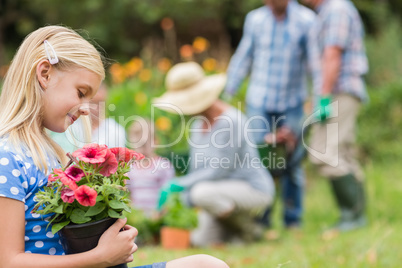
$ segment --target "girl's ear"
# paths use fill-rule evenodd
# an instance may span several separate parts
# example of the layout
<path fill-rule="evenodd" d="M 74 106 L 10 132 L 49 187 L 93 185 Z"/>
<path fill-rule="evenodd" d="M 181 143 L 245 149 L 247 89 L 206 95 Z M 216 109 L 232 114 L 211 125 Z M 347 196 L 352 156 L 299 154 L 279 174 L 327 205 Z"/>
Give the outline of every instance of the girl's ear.
<path fill-rule="evenodd" d="M 36 75 L 39 82 L 43 90 L 44 88 L 44 91 L 47 87 L 50 79 L 50 73 L 52 66 L 49 62 L 48 60 L 43 60 L 39 62 L 36 68 Z"/>

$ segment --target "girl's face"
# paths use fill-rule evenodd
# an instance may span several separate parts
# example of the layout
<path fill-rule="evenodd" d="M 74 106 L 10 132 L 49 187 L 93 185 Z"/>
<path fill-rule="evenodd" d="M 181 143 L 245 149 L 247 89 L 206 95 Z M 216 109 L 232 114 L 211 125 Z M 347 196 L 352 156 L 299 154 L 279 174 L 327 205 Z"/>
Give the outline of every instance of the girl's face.
<path fill-rule="evenodd" d="M 89 101 L 96 94 L 101 82 L 101 77 L 93 72 L 85 68 L 79 68 L 69 71 L 59 71 L 52 67 L 49 73 L 49 81 L 44 91 L 44 103 L 43 126 L 48 129 L 55 132 L 63 132 L 82 115 L 89 115 Z"/>

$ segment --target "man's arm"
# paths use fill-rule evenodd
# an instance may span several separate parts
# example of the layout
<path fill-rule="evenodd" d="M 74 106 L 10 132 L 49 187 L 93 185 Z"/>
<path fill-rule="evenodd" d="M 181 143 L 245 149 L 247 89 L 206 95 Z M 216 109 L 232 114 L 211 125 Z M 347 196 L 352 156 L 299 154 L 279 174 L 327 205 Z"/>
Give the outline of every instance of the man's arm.
<path fill-rule="evenodd" d="M 341 48 L 337 46 L 327 46 L 324 50 L 322 62 L 323 78 L 321 96 L 327 96 L 331 94 L 334 86 L 338 78 L 340 72 L 342 52 Z"/>
<path fill-rule="evenodd" d="M 225 88 L 225 92 L 231 96 L 235 94 L 239 88 L 241 83 L 248 74 L 249 73 L 252 61 L 253 48 L 252 31 L 253 28 L 252 21 L 250 14 L 246 16 L 246 19 L 244 25 L 243 35 L 238 47 L 235 52 L 230 61 L 227 72 L 227 83 Z"/>

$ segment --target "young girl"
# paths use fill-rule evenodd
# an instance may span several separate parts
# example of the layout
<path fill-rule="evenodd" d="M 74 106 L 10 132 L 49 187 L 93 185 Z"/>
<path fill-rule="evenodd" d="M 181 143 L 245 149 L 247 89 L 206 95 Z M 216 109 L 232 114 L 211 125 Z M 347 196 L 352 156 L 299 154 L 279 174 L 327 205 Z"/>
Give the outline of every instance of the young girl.
<path fill-rule="evenodd" d="M 65 163 L 64 151 L 47 136 L 44 128 L 57 132 L 63 132 L 82 115 L 88 115 L 88 102 L 98 89 L 105 74 L 100 54 L 93 46 L 75 32 L 67 28 L 59 26 L 48 26 L 32 32 L 22 44 L 14 58 L 6 76 L 0 98 L 0 239 L 0 267 L 42 267 L 105 267 L 133 261 L 133 254 L 138 248 L 133 242 L 138 230 L 125 224 L 126 220 L 119 219 L 102 236 L 96 248 L 80 254 L 65 255 L 59 241 L 57 234 L 53 235 L 47 227 L 48 221 L 40 215 L 31 212 L 35 204 L 35 195 L 47 182 L 47 176 L 51 169 Z M 228 267 L 224 262 L 208 255 L 195 255 L 163 263 L 156 263 L 145 267 L 179 267 Z"/>

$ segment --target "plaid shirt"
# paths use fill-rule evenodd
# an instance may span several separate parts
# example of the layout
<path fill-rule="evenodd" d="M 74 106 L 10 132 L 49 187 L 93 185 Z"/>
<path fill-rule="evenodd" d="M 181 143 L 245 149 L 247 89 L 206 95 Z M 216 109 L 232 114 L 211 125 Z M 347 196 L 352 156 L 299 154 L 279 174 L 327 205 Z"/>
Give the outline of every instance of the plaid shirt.
<path fill-rule="evenodd" d="M 264 6 L 248 13 L 245 20 L 243 35 L 240 43 L 230 62 L 228 69 L 228 79 L 225 91 L 231 95 L 235 94 L 245 77 L 250 73 L 250 80 L 247 93 L 246 101 L 248 105 L 258 108 L 264 107 L 269 112 L 282 112 L 288 109 L 293 108 L 303 103 L 307 95 L 307 84 L 306 80 L 307 68 L 307 43 L 308 33 L 314 21 L 314 12 L 300 5 L 295 1 L 289 1 L 286 17 L 283 21 L 277 21 L 269 7 Z"/>
<path fill-rule="evenodd" d="M 342 55 L 340 73 L 337 81 L 334 86 L 332 94 L 347 93 L 357 97 L 363 101 L 368 99 L 363 76 L 368 70 L 368 61 L 365 53 L 364 40 L 364 30 L 362 22 L 358 12 L 350 0 L 324 0 L 318 9 L 318 16 L 315 24 L 311 31 L 310 42 L 310 60 L 313 74 L 314 88 L 314 93 L 317 97 L 321 94 L 322 84 L 322 71 L 321 60 L 324 49 L 329 46 L 336 46 L 342 48 Z"/>

